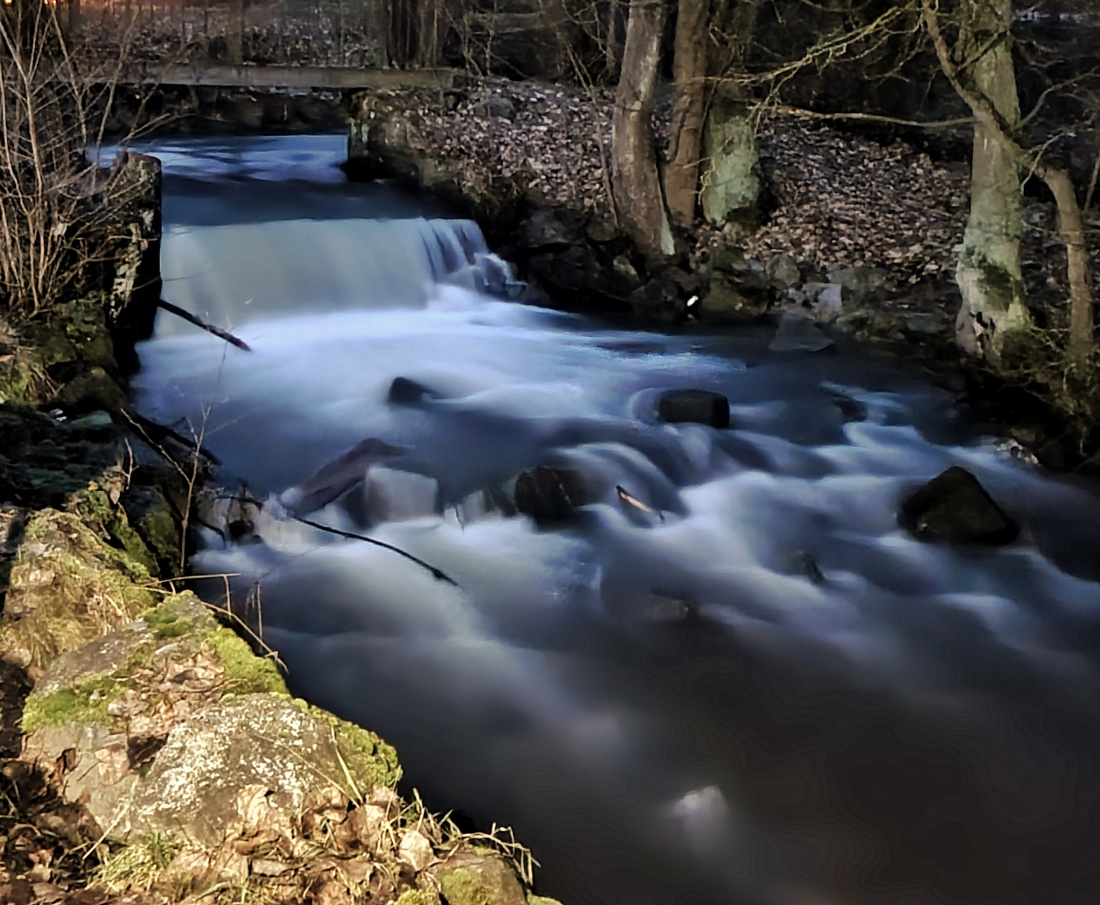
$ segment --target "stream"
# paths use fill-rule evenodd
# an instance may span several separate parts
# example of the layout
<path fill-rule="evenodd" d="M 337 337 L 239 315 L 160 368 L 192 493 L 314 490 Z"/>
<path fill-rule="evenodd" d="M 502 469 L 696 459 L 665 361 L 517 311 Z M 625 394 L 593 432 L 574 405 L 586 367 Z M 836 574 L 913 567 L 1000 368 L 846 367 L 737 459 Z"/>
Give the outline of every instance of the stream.
<path fill-rule="evenodd" d="M 570 905 L 981 905 L 1094 905 L 1100 895 L 1100 502 L 1096 488 L 1031 467 L 970 427 L 950 396 L 884 356 L 769 352 L 770 329 L 637 332 L 484 294 L 484 284 L 512 289 L 504 263 L 488 253 L 477 227 L 382 185 L 349 185 L 342 176 L 343 136 L 161 141 L 145 148 L 165 163 L 164 298 L 245 340 L 247 353 L 161 311 L 155 337 L 142 345 L 133 394 L 143 414 L 201 440 L 254 500 L 233 541 L 207 530 L 191 572 L 227 575 L 233 604 L 285 661 L 293 692 L 376 731 L 397 747 L 408 777 L 429 803 L 481 828 L 507 823 L 541 862 L 537 889 Z M 992 550 L 917 543 L 896 526 L 899 500 L 952 464 L 969 469 L 1023 528 L 1016 543 Z M 539 464 L 572 469 L 582 477 L 588 503 L 564 526 L 542 526 L 509 510 L 510 481 Z M 654 414 L 660 392 L 684 387 L 723 393 L 729 399 L 731 428 L 659 423 Z M 320 469 L 369 438 L 389 444 L 334 494 L 301 486 Z M 293 516 L 391 544 L 446 573 L 453 585 L 390 550 L 304 524 Z M 225 596 L 220 579 L 204 588 L 208 599 Z"/>

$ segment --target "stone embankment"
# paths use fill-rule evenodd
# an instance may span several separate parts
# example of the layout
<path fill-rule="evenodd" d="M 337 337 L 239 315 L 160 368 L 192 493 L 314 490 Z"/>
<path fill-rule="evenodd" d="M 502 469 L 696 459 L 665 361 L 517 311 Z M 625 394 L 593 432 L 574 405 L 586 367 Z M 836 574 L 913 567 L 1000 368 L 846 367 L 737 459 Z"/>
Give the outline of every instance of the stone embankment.
<path fill-rule="evenodd" d="M 168 905 L 185 902 L 312 902 L 324 905 L 370 902 L 412 905 L 554 905 L 530 892 L 530 856 L 508 836 L 466 836 L 395 791 L 402 771 L 394 749 L 374 735 L 290 696 L 274 654 L 252 646 L 225 624 L 225 616 L 179 588 L 191 502 L 212 463 L 177 437 L 141 421 L 127 406 L 122 384 L 135 339 L 150 327 L 159 288 L 156 276 L 159 233 L 159 166 L 135 155 L 120 162 L 147 189 L 117 220 L 118 248 L 89 280 L 86 296 L 59 306 L 20 334 L 30 342 L 9 341 L 0 360 L 0 854 L 0 902 L 16 905 Z"/>
<path fill-rule="evenodd" d="M 630 313 L 660 320 L 694 318 L 717 323 L 751 320 L 766 314 L 803 317 L 859 339 L 892 342 L 952 356 L 957 293 L 953 281 L 955 248 L 961 241 L 969 203 L 967 162 L 943 160 L 900 140 L 884 143 L 805 114 L 771 111 L 758 122 L 758 148 L 765 187 L 764 207 L 756 223 L 704 226 L 678 237 L 678 257 L 666 267 L 653 267 L 635 252 L 617 223 L 610 194 L 611 92 L 524 82 L 472 78 L 448 91 L 367 92 L 353 99 L 348 171 L 363 177 L 393 177 L 447 199 L 479 220 L 491 243 L 557 304 L 579 309 Z M 1039 290 L 1058 276 L 1058 238 L 1049 206 L 1029 200 L 1030 240 L 1027 265 Z M 658 144 L 667 141 L 668 103 L 653 118 Z"/>

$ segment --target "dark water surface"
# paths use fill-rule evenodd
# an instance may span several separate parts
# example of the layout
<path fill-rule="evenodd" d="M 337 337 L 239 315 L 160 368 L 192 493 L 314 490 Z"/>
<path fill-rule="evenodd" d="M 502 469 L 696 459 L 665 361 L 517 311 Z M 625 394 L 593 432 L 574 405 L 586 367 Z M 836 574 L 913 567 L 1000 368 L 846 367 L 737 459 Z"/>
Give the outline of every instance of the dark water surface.
<path fill-rule="evenodd" d="M 474 224 L 449 221 L 383 188 L 343 185 L 337 136 L 160 144 L 166 167 L 165 297 L 239 334 L 255 351 L 246 354 L 163 314 L 156 338 L 145 345 L 134 394 L 147 415 L 195 431 L 256 496 L 270 498 L 255 527 L 262 541 L 227 546 L 214 535 L 191 565 L 197 573 L 234 572 L 239 605 L 259 582 L 265 636 L 287 662 L 294 691 L 378 731 L 397 746 L 408 774 L 435 807 L 513 826 L 543 864 L 540 889 L 570 905 L 779 904 L 999 905 L 1100 902 L 1100 509 L 1096 492 L 1010 458 L 958 420 L 949 397 L 886 360 L 768 353 L 766 331 L 679 335 L 626 333 L 584 319 L 503 302 L 472 291 L 493 267 Z M 898 500 L 952 463 L 968 467 L 1023 526 L 1021 540 L 996 552 L 920 545 L 896 528 Z M 301 496 L 291 488 L 368 436 L 406 450 L 368 472 L 367 481 L 309 518 L 394 543 L 450 574 L 458 589 L 391 553 L 277 517 Z M 591 499 L 574 525 L 552 532 L 494 509 L 491 491 L 541 463 L 568 465 L 582 473 Z M 678 386 L 721 391 L 731 400 L 731 430 L 654 423 L 655 394 Z M 419 402 L 389 402 L 390 384 L 400 375 L 433 390 Z M 664 519 L 622 506 L 616 485 L 661 511 Z M 825 578 L 817 584 L 805 574 L 809 556 Z"/>

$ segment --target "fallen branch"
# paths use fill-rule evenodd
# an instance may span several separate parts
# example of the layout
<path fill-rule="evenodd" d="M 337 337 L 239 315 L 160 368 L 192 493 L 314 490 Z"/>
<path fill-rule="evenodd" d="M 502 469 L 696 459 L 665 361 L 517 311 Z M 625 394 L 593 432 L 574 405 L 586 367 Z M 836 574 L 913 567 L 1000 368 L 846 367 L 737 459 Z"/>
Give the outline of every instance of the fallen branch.
<path fill-rule="evenodd" d="M 457 582 L 441 570 L 398 547 L 377 539 L 331 527 L 303 517 L 291 515 L 294 520 L 327 533 L 349 539 L 362 541 L 388 550 L 405 558 L 427 570 L 438 580 L 444 581 L 455 587 L 460 587 Z"/>
<path fill-rule="evenodd" d="M 162 299 L 158 299 L 158 307 L 187 321 L 213 335 L 244 351 L 252 351 L 250 346 L 244 341 L 225 330 L 203 321 L 190 312 Z"/>

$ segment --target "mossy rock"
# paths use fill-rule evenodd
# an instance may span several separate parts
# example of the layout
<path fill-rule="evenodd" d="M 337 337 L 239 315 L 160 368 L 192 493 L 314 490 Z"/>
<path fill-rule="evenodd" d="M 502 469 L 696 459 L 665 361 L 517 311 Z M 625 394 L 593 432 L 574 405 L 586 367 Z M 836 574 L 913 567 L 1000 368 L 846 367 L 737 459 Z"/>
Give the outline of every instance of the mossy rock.
<path fill-rule="evenodd" d="M 141 536 L 129 523 L 126 512 L 112 498 L 112 494 L 98 482 L 91 482 L 87 488 L 75 494 L 70 508 L 84 519 L 86 523 L 98 528 L 105 535 L 111 538 L 115 545 L 123 551 L 131 562 L 140 564 L 150 576 L 159 574 L 158 560 L 151 552 Z"/>
<path fill-rule="evenodd" d="M 39 670 L 60 653 L 70 651 L 131 621 L 154 603 L 148 566 L 106 542 L 76 514 L 44 509 L 32 514 L 24 529 L 22 542 L 11 569 L 3 622 L 0 626 L 0 643 L 23 665 Z"/>
<path fill-rule="evenodd" d="M 143 836 L 166 832 L 177 833 L 203 846 L 216 846 L 233 831 L 237 816 L 231 804 L 243 790 L 258 787 L 266 789 L 268 802 L 290 814 L 299 814 L 306 800 L 333 786 L 352 799 L 356 789 L 366 792 L 377 783 L 393 784 L 399 778 L 391 748 L 375 738 L 379 753 L 371 759 L 344 743 L 344 737 L 315 711 L 297 706 L 288 699 L 270 694 L 252 694 L 210 705 L 174 729 L 145 777 L 135 786 L 128 820 L 130 832 Z"/>
<path fill-rule="evenodd" d="M 430 871 L 439 883 L 443 898 L 451 905 L 528 905 L 528 898 L 514 870 L 498 855 L 487 855 L 466 851 L 457 853 L 441 864 L 431 867 Z"/>
<path fill-rule="evenodd" d="M 173 510 L 160 490 L 153 487 L 129 487 L 123 492 L 120 502 L 126 513 L 128 521 L 153 557 L 163 574 L 171 574 L 181 566 L 181 534 L 180 525 Z"/>
<path fill-rule="evenodd" d="M 289 697 L 289 693 L 281 673 L 272 658 L 255 654 L 249 644 L 229 628 L 215 627 L 202 631 L 202 639 L 212 650 L 225 672 L 223 698 L 249 694 L 266 693 Z M 171 631 L 171 627 L 164 627 L 162 631 Z"/>
<path fill-rule="evenodd" d="M 410 889 L 403 892 L 392 905 L 439 905 L 440 901 L 439 897 L 435 892 L 428 890 Z"/>

